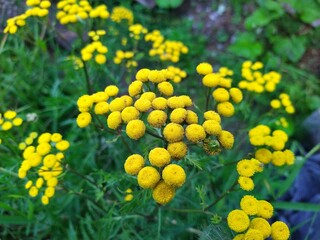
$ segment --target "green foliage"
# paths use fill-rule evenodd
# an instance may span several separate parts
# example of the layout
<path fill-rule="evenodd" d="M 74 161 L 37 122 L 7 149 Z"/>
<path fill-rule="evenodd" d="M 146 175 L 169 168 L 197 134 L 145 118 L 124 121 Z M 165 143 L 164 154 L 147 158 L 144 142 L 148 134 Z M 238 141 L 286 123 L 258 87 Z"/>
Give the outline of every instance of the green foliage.
<path fill-rule="evenodd" d="M 176 8 L 180 6 L 183 2 L 183 0 L 157 0 L 155 1 L 157 5 L 161 8 Z"/>

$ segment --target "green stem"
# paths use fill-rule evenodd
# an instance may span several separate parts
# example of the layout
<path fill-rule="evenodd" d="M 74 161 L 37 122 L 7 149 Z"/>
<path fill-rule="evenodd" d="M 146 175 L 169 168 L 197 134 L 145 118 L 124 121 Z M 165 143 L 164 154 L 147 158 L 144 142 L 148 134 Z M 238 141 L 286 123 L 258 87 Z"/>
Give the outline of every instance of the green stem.
<path fill-rule="evenodd" d="M 209 215 L 213 215 L 215 214 L 209 211 L 206 211 L 202 209 L 184 209 L 170 208 L 166 208 L 167 210 L 183 213 L 197 213 Z"/>
<path fill-rule="evenodd" d="M 161 207 L 159 207 L 158 210 L 158 225 L 157 238 L 158 240 L 162 239 L 160 238 L 161 234 Z"/>
<path fill-rule="evenodd" d="M 213 202 L 205 208 L 204 207 L 204 211 L 206 211 L 215 205 L 227 195 L 234 190 L 234 189 L 237 185 L 237 181 L 238 183 L 237 179 L 232 186 L 226 191 L 221 195 Z"/>
<path fill-rule="evenodd" d="M 83 66 L 85 77 L 87 88 L 88 94 L 92 94 L 93 92 L 91 82 L 89 77 L 87 65 L 85 61 L 81 61 L 83 62 Z"/>
<path fill-rule="evenodd" d="M 6 173 L 13 176 L 18 178 L 18 174 L 16 173 L 1 167 L 0 166 L 0 171 L 4 173 Z"/>
<path fill-rule="evenodd" d="M 318 144 L 314 147 L 306 154 L 305 158 L 307 159 L 311 156 L 316 152 L 319 150 L 320 150 L 320 143 Z"/>
<path fill-rule="evenodd" d="M 205 111 L 208 111 L 210 98 L 210 92 L 211 88 L 206 87 L 206 100 Z"/>
<path fill-rule="evenodd" d="M 7 35 L 6 33 L 2 39 L 0 46 L 0 51 L 1 53 L 3 49 L 5 44 L 8 37 L 8 32 Z"/>

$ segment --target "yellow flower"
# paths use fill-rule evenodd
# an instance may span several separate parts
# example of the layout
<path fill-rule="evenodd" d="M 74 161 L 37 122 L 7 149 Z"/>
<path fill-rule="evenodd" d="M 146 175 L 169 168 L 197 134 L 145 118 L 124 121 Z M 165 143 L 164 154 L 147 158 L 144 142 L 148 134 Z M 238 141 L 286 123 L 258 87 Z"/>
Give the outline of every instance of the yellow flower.
<path fill-rule="evenodd" d="M 153 109 L 158 110 L 163 110 L 167 108 L 167 99 L 166 99 L 162 97 L 158 97 L 156 98 L 152 101 L 152 105 Z"/>
<path fill-rule="evenodd" d="M 183 108 L 177 108 L 173 110 L 170 115 L 170 120 L 171 122 L 180 124 L 184 122 L 187 116 L 187 110 Z"/>
<path fill-rule="evenodd" d="M 104 91 L 105 91 L 105 94 L 106 92 L 108 96 L 112 97 L 117 96 L 119 92 L 119 88 L 117 86 L 113 85 L 110 85 L 106 87 Z"/>
<path fill-rule="evenodd" d="M 91 114 L 88 112 L 83 112 L 79 114 L 76 120 L 78 126 L 81 128 L 87 127 L 91 122 L 92 120 Z"/>
<path fill-rule="evenodd" d="M 197 124 L 198 122 L 198 115 L 196 113 L 191 110 L 187 110 L 187 113 L 185 121 L 188 124 Z"/>
<path fill-rule="evenodd" d="M 139 171 L 137 178 L 139 186 L 145 189 L 153 188 L 158 183 L 160 179 L 160 175 L 158 171 L 154 167 L 148 166 L 143 168 Z"/>
<path fill-rule="evenodd" d="M 250 195 L 246 195 L 241 199 L 240 204 L 241 209 L 247 214 L 250 215 L 256 215 L 258 211 L 258 203 L 256 198 Z"/>
<path fill-rule="evenodd" d="M 133 194 L 126 194 L 124 198 L 125 201 L 127 202 L 132 201 L 133 197 L 134 198 Z"/>
<path fill-rule="evenodd" d="M 132 175 L 137 175 L 142 168 L 143 168 L 145 163 L 144 159 L 141 155 L 137 154 L 133 154 L 128 157 L 125 162 L 124 167 L 126 173 Z"/>
<path fill-rule="evenodd" d="M 214 90 L 212 94 L 213 98 L 218 102 L 224 102 L 228 101 L 230 97 L 229 93 L 226 89 L 222 88 L 218 88 Z"/>
<path fill-rule="evenodd" d="M 41 178 L 41 177 L 37 179 L 36 182 L 36 186 L 39 190 L 43 185 L 44 181 L 43 178 Z"/>
<path fill-rule="evenodd" d="M 25 184 L 25 189 L 29 189 L 32 185 L 34 183 L 30 180 L 27 180 L 29 181 Z"/>
<path fill-rule="evenodd" d="M 107 120 L 107 124 L 110 129 L 114 129 L 114 130 L 118 128 L 122 122 L 121 113 L 118 111 L 114 111 L 116 112 L 112 112 L 108 117 Z"/>
<path fill-rule="evenodd" d="M 205 111 L 204 116 L 205 120 L 214 120 L 218 122 L 219 123 L 221 123 L 221 118 L 219 114 L 216 112 L 211 110 L 206 112 Z"/>
<path fill-rule="evenodd" d="M 103 91 L 99 91 L 101 92 L 97 92 L 91 95 L 92 96 L 92 100 L 96 103 L 104 102 L 108 100 L 109 96 Z"/>
<path fill-rule="evenodd" d="M 17 113 L 15 111 L 9 110 L 4 113 L 4 118 L 11 120 L 15 118 L 17 115 Z"/>
<path fill-rule="evenodd" d="M 62 135 L 59 133 L 53 133 L 51 136 L 51 141 L 54 142 L 58 142 L 62 140 Z"/>
<path fill-rule="evenodd" d="M 207 134 L 217 136 L 221 133 L 222 129 L 221 125 L 220 124 L 220 123 L 214 120 L 206 120 L 202 125 L 204 129 Z"/>
<path fill-rule="evenodd" d="M 44 196 L 41 197 L 41 201 L 43 205 L 48 205 L 49 203 L 49 198 L 48 197 L 44 195 Z"/>
<path fill-rule="evenodd" d="M 60 151 L 64 151 L 68 149 L 70 145 L 70 144 L 67 140 L 63 140 L 61 141 L 56 144 L 56 148 Z"/>
<path fill-rule="evenodd" d="M 237 163 L 237 171 L 240 176 L 248 177 L 252 177 L 254 175 L 255 171 L 254 165 L 253 164 L 251 160 L 243 159 Z"/>
<path fill-rule="evenodd" d="M 271 234 L 271 228 L 269 222 L 267 221 L 263 218 L 255 218 L 251 220 L 250 224 L 250 228 L 253 229 L 259 230 L 263 235 L 264 239 L 268 238 Z"/>
<path fill-rule="evenodd" d="M 235 109 L 234 111 L 234 106 L 229 102 L 222 102 L 217 105 L 217 110 L 219 114 L 225 117 L 231 117 L 234 113 Z"/>
<path fill-rule="evenodd" d="M 236 232 L 242 232 L 249 228 L 250 221 L 248 216 L 244 211 L 236 209 L 232 211 L 228 214 L 227 221 L 229 228 Z"/>
<path fill-rule="evenodd" d="M 166 82 L 163 82 L 159 83 L 157 87 L 158 87 L 159 92 L 166 96 L 172 96 L 174 92 L 174 89 L 171 83 L 164 81 Z"/>
<path fill-rule="evenodd" d="M 1 126 L 3 131 L 7 131 L 11 129 L 13 125 L 12 124 L 11 122 L 7 121 L 5 121 Z"/>
<path fill-rule="evenodd" d="M 150 70 L 146 68 L 142 68 L 144 69 L 140 69 L 136 74 L 136 79 L 139 81 L 144 82 L 148 81 L 148 76 L 150 72 Z"/>
<path fill-rule="evenodd" d="M 106 61 L 107 60 L 105 55 L 101 54 L 97 54 L 95 57 L 95 61 L 99 64 L 101 65 L 105 63 Z"/>
<path fill-rule="evenodd" d="M 167 98 L 167 106 L 172 109 L 179 108 L 184 108 L 186 106 L 184 101 L 180 101 L 182 100 L 180 97 L 174 96 L 172 98 L 171 96 L 168 100 Z"/>
<path fill-rule="evenodd" d="M 55 187 L 58 183 L 58 179 L 56 177 L 52 177 L 48 179 L 47 182 L 47 186 L 50 187 Z"/>
<path fill-rule="evenodd" d="M 78 99 L 77 104 L 79 108 L 90 108 L 92 106 L 93 102 L 93 98 L 91 96 L 87 95 L 84 95 L 82 96 Z"/>
<path fill-rule="evenodd" d="M 29 195 L 32 197 L 36 197 L 37 196 L 39 191 L 37 187 L 33 186 L 29 189 Z"/>
<path fill-rule="evenodd" d="M 180 125 L 176 123 L 170 123 L 166 125 L 163 131 L 163 135 L 165 138 L 169 143 L 178 142 L 182 140 L 184 136 L 184 128 Z"/>
<path fill-rule="evenodd" d="M 230 95 L 232 99 L 235 103 L 240 103 L 242 101 L 243 97 L 242 91 L 238 88 L 231 88 L 229 91 Z"/>
<path fill-rule="evenodd" d="M 234 141 L 234 136 L 229 132 L 225 130 L 222 130 L 220 134 L 218 136 L 218 140 L 222 146 L 226 149 L 231 149 L 233 147 Z"/>
<path fill-rule="evenodd" d="M 48 154 L 49 153 L 51 149 L 51 145 L 48 143 L 40 143 L 36 148 L 36 152 L 43 156 L 44 155 Z"/>
<path fill-rule="evenodd" d="M 294 154 L 291 150 L 287 149 L 282 153 L 284 153 L 284 157 L 285 157 L 286 164 L 290 165 L 294 164 L 295 160 L 295 158 Z"/>
<path fill-rule="evenodd" d="M 49 133 L 45 132 L 47 133 L 43 133 L 38 137 L 38 141 L 39 145 L 41 143 L 49 143 L 51 140 L 51 135 L 52 137 L 51 133 Z"/>
<path fill-rule="evenodd" d="M 206 62 L 205 62 L 198 64 L 198 66 L 196 68 L 197 73 L 202 75 L 206 75 L 213 72 L 213 70 L 212 65 Z"/>
<path fill-rule="evenodd" d="M 33 146 L 29 146 L 25 149 L 24 150 L 23 154 L 23 158 L 25 158 L 25 159 L 29 157 L 31 153 L 34 153 L 35 151 L 35 147 Z"/>
<path fill-rule="evenodd" d="M 277 99 L 275 99 L 270 102 L 270 106 L 274 109 L 277 109 L 281 107 L 281 102 Z"/>
<path fill-rule="evenodd" d="M 203 127 L 204 126 L 202 126 L 198 124 L 192 124 L 187 126 L 185 132 L 186 130 L 186 136 L 189 141 L 196 143 L 205 139 L 206 135 L 205 131 Z"/>
<path fill-rule="evenodd" d="M 167 149 L 171 157 L 171 158 L 176 159 L 182 159 L 187 153 L 187 149 L 188 151 L 187 145 L 182 141 L 179 142 L 169 143 L 167 147 Z"/>
<path fill-rule="evenodd" d="M 158 70 L 150 70 L 149 75 L 148 73 L 148 78 L 150 82 L 156 83 L 160 83 L 166 81 L 166 78 L 163 72 Z"/>
<path fill-rule="evenodd" d="M 162 173 L 162 177 L 166 184 L 176 187 L 181 187 L 185 182 L 186 178 L 186 174 L 183 168 L 180 166 L 176 164 L 169 164 L 163 169 Z"/>
<path fill-rule="evenodd" d="M 116 98 L 110 102 L 109 107 L 109 108 L 111 112 L 118 111 L 122 111 L 126 106 L 126 105 L 123 98 L 118 97 Z"/>
<path fill-rule="evenodd" d="M 246 191 L 252 191 L 254 188 L 254 183 L 252 179 L 248 177 L 245 177 L 241 176 L 238 178 L 238 182 L 241 188 Z"/>
<path fill-rule="evenodd" d="M 258 211 L 257 216 L 267 219 L 271 218 L 273 215 L 273 206 L 268 202 L 264 200 L 259 200 L 258 203 Z"/>
<path fill-rule="evenodd" d="M 167 118 L 167 113 L 161 110 L 154 110 L 150 112 L 147 119 L 148 123 L 152 126 L 158 128 L 162 127 L 166 122 Z"/>
<path fill-rule="evenodd" d="M 106 114 L 109 110 L 109 104 L 106 102 L 100 102 L 96 104 L 94 108 L 94 110 L 95 114 L 100 115 Z"/>
<path fill-rule="evenodd" d="M 128 136 L 132 139 L 137 140 L 143 136 L 144 136 L 146 128 L 144 122 L 138 119 L 134 119 L 136 120 L 132 120 L 129 122 L 128 123 L 126 127 L 126 132 Z"/>
<path fill-rule="evenodd" d="M 135 106 L 137 110 L 138 109 L 141 112 L 147 112 L 151 107 L 152 106 L 151 101 L 147 100 L 149 99 L 143 98 L 139 98 L 134 104 L 134 108 Z"/>
<path fill-rule="evenodd" d="M 131 97 L 127 95 L 123 95 L 119 98 L 122 98 L 124 100 L 126 107 L 131 106 L 132 106 L 133 102 L 133 101 L 132 97 Z"/>
<path fill-rule="evenodd" d="M 121 117 L 124 123 L 127 123 L 132 120 L 138 119 L 140 115 L 140 113 L 135 107 L 131 106 L 124 108 L 122 112 L 121 113 Z"/>
<path fill-rule="evenodd" d="M 209 87 L 215 87 L 219 85 L 221 77 L 220 74 L 216 73 L 210 73 L 208 74 L 207 74 L 203 77 L 202 82 L 204 86 Z"/>
<path fill-rule="evenodd" d="M 159 204 L 163 205 L 168 203 L 174 198 L 175 194 L 175 189 L 174 187 L 167 184 L 164 181 L 160 181 L 154 188 L 152 192 L 153 199 Z"/>
<path fill-rule="evenodd" d="M 156 94 L 153 92 L 144 92 L 140 97 L 140 98 L 144 98 L 149 100 L 151 102 L 156 98 Z"/>
<path fill-rule="evenodd" d="M 264 240 L 262 232 L 256 229 L 248 229 L 248 230 L 245 234 L 245 240 Z"/>
<path fill-rule="evenodd" d="M 235 240 L 245 240 L 245 234 L 238 234 L 232 239 Z"/>
<path fill-rule="evenodd" d="M 137 80 L 135 81 L 134 81 L 130 84 L 128 88 L 128 92 L 131 97 L 139 95 L 141 93 L 143 85 L 143 82 Z"/>
<path fill-rule="evenodd" d="M 15 118 L 14 120 L 13 118 L 12 124 L 15 126 L 19 126 L 23 123 L 23 119 L 21 118 Z"/>
<path fill-rule="evenodd" d="M 49 198 L 53 197 L 55 193 L 55 188 L 51 187 L 47 187 L 45 190 L 45 196 L 47 196 Z"/>
<path fill-rule="evenodd" d="M 171 157 L 168 151 L 164 148 L 157 147 L 157 148 L 152 149 L 149 153 L 148 158 L 149 156 L 149 160 L 152 166 L 162 167 L 170 163 Z"/>
<path fill-rule="evenodd" d="M 268 164 L 272 159 L 272 154 L 269 150 L 265 148 L 260 148 L 262 149 L 258 149 L 255 153 L 255 158 L 261 162 L 265 164 Z"/>
<path fill-rule="evenodd" d="M 278 166 L 278 167 L 283 166 L 286 162 L 285 158 L 285 154 L 281 151 L 275 151 L 274 153 L 273 151 L 272 157 L 272 161 L 271 161 L 273 165 Z"/>
<path fill-rule="evenodd" d="M 277 240 L 285 240 L 289 239 L 290 235 L 290 232 L 288 227 L 284 222 L 280 221 L 275 221 L 271 226 L 271 235 L 272 239 Z"/>
<path fill-rule="evenodd" d="M 48 168 L 51 168 L 56 164 L 57 160 L 56 156 L 53 154 L 49 154 L 45 156 L 43 160 L 43 165 Z"/>

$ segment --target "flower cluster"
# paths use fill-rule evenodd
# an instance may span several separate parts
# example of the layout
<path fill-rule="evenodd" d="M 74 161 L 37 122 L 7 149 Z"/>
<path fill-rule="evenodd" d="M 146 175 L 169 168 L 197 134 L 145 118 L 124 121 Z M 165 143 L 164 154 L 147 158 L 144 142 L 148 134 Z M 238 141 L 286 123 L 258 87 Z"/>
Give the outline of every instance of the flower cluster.
<path fill-rule="evenodd" d="M 96 18 L 107 19 L 110 15 L 107 9 L 107 5 L 100 5 L 94 8 L 91 5 L 88 0 L 80 0 L 78 3 L 74 0 L 60 0 L 57 5 L 57 7 L 59 11 L 57 12 L 56 17 L 59 21 L 63 25 L 71 23 L 75 23 L 79 21 L 80 20 L 84 20 L 90 18 Z"/>
<path fill-rule="evenodd" d="M 105 35 L 107 33 L 103 30 L 98 30 L 96 31 L 90 31 L 88 34 L 88 36 L 92 38 L 93 42 L 88 44 L 81 50 L 81 57 L 83 61 L 88 61 L 92 59 L 95 52 L 96 52 L 95 58 L 96 63 L 100 64 L 104 64 L 106 61 L 107 60 L 105 55 L 108 51 L 108 49 L 107 47 L 103 45 L 101 41 L 99 41 L 101 36 Z"/>
<path fill-rule="evenodd" d="M 74 56 L 69 56 L 64 59 L 66 60 L 68 60 L 72 61 L 73 65 L 73 67 L 76 71 L 77 70 L 84 67 L 84 65 L 82 59 L 78 57 Z"/>
<path fill-rule="evenodd" d="M 133 12 L 128 9 L 124 7 L 120 6 L 118 7 L 114 7 L 111 14 L 111 20 L 117 23 L 119 23 L 123 21 L 123 20 L 127 21 L 128 25 L 131 25 L 133 23 L 134 19 Z"/>
<path fill-rule="evenodd" d="M 234 115 L 235 110 L 233 104 L 230 102 L 232 101 L 237 104 L 241 102 L 243 98 L 242 92 L 239 88 L 231 87 L 232 83 L 232 79 L 228 77 L 233 76 L 233 72 L 229 69 L 225 67 L 221 67 L 217 73 L 214 73 L 212 65 L 206 62 L 202 62 L 197 67 L 197 71 L 199 74 L 204 75 L 202 79 L 202 84 L 206 87 L 208 87 L 211 92 L 211 88 L 215 88 L 212 93 L 213 98 L 217 103 L 217 111 L 221 116 L 226 117 L 230 117 Z"/>
<path fill-rule="evenodd" d="M 11 128 L 15 126 L 19 126 L 23 123 L 23 119 L 19 117 L 17 117 L 17 113 L 15 111 L 11 110 L 7 110 L 5 113 L 4 111 L 3 118 L 1 112 L 0 114 L 0 127 L 2 131 L 7 131 L 11 129 Z"/>
<path fill-rule="evenodd" d="M 132 201 L 132 200 L 134 197 L 132 193 L 132 189 L 130 188 L 129 188 L 125 191 L 125 195 L 124 200 L 127 202 Z"/>
<path fill-rule="evenodd" d="M 105 91 L 96 93 L 90 96 L 86 95 L 80 97 L 77 102 L 80 113 L 77 119 L 78 126 L 82 128 L 88 126 L 92 120 L 91 111 L 94 110 L 95 114 L 101 114 L 106 117 L 108 128 L 116 130 L 125 125 L 125 131 L 128 137 L 134 140 L 138 140 L 143 137 L 146 133 L 161 139 L 165 142 L 165 147 L 155 147 L 149 151 L 148 158 L 150 165 L 146 165 L 146 161 L 142 155 L 138 154 L 133 154 L 126 159 L 124 166 L 126 173 L 137 176 L 137 180 L 140 187 L 146 189 L 152 189 L 154 200 L 160 204 L 165 204 L 172 200 L 175 194 L 175 190 L 183 185 L 186 180 L 186 174 L 183 168 L 179 165 L 171 162 L 175 160 L 183 159 L 186 155 L 188 150 L 187 144 L 201 144 L 206 151 L 212 152 L 211 146 L 213 141 L 217 144 L 214 150 L 215 152 L 222 147 L 226 149 L 232 148 L 234 141 L 233 135 L 229 132 L 222 129 L 220 115 L 216 112 L 211 110 L 204 113 L 204 119 L 202 123 L 199 123 L 198 115 L 191 109 L 193 103 L 190 97 L 186 95 L 174 96 L 174 86 L 170 81 L 174 80 L 175 75 L 167 69 L 157 70 L 151 70 L 143 67 L 136 74 L 136 80 L 131 83 L 128 88 L 128 95 L 118 96 L 119 89 L 115 86 L 110 86 L 106 87 Z M 155 89 L 155 92 L 148 91 L 148 89 Z M 146 114 L 146 120 L 142 117 Z"/>
<path fill-rule="evenodd" d="M 261 93 L 265 91 L 270 92 L 271 92 L 275 91 L 277 84 L 280 82 L 281 78 L 281 74 L 277 72 L 273 71 L 264 74 L 260 71 L 257 70 L 264 68 L 263 67 L 263 63 L 259 62 L 254 63 L 250 61 L 245 61 L 242 65 L 242 76 L 244 79 L 239 82 L 239 88 L 258 93 Z"/>
<path fill-rule="evenodd" d="M 138 63 L 134 60 L 133 61 L 134 53 L 135 52 L 130 51 L 126 51 L 118 50 L 117 52 L 116 50 L 116 55 L 113 60 L 115 64 L 120 64 L 125 61 L 126 63 L 126 67 L 128 68 L 133 67 L 137 67 Z"/>
<path fill-rule="evenodd" d="M 278 120 L 274 123 L 279 126 L 283 126 L 281 127 L 286 128 L 290 125 L 289 124 L 286 118 L 282 117 L 280 117 L 279 120 Z"/>
<path fill-rule="evenodd" d="M 233 238 L 235 240 L 241 240 L 250 239 L 261 240 L 266 239 L 270 237 L 274 240 L 287 240 L 290 236 L 290 232 L 288 227 L 285 223 L 281 221 L 277 221 L 271 224 L 267 220 L 273 216 L 273 207 L 268 201 L 262 200 L 258 200 L 254 197 L 250 195 L 246 195 L 240 200 L 240 205 L 241 209 L 236 209 L 232 211 L 228 214 L 227 221 L 229 228 L 238 233 L 240 233 Z"/>
<path fill-rule="evenodd" d="M 255 173 L 264 171 L 263 170 L 263 164 L 258 160 L 254 158 L 250 159 L 244 159 L 240 160 L 237 164 L 237 171 L 239 175 L 238 182 L 241 188 L 246 191 L 250 191 L 254 189 L 254 183 L 252 179 Z"/>
<path fill-rule="evenodd" d="M 134 24 L 129 27 L 130 37 L 132 37 L 136 40 L 139 40 L 141 37 L 141 35 L 147 34 L 148 30 L 140 24 Z"/>
<path fill-rule="evenodd" d="M 182 42 L 178 41 L 174 41 L 166 40 L 159 30 L 155 30 L 145 35 L 145 41 L 151 41 L 152 43 L 152 47 L 149 51 L 149 55 L 152 56 L 159 56 L 160 60 L 165 61 L 170 61 L 175 63 L 179 61 L 180 59 L 180 55 L 188 53 L 188 49 Z"/>
<path fill-rule="evenodd" d="M 46 0 L 26 0 L 26 4 L 29 8 L 23 13 L 17 16 L 8 19 L 7 21 L 7 25 L 4 29 L 4 33 L 14 34 L 18 31 L 18 27 L 24 27 L 26 23 L 26 19 L 32 16 L 37 17 L 42 17 L 47 16 L 49 12 L 48 9 L 51 5 L 50 1 Z"/>
<path fill-rule="evenodd" d="M 63 172 L 63 168 L 61 162 L 64 157 L 64 153 L 69 147 L 69 142 L 63 139 L 62 135 L 58 133 L 54 133 L 52 134 L 47 132 L 40 135 L 37 139 L 37 146 L 30 145 L 25 148 L 23 152 L 23 160 L 20 167 L 18 171 L 18 176 L 22 179 L 28 176 L 28 180 L 25 186 L 25 188 L 29 190 L 29 194 L 31 197 L 35 197 L 39 194 L 39 190 L 45 188 L 41 200 L 44 205 L 46 205 L 49 203 L 49 199 L 53 197 L 55 193 L 55 188 L 58 183 L 58 176 Z M 28 143 L 36 139 L 36 134 L 32 132 L 29 136 L 30 140 Z M 44 182 L 47 185 L 44 187 Z"/>
<path fill-rule="evenodd" d="M 284 107 L 285 111 L 289 114 L 293 114 L 295 113 L 295 109 L 290 99 L 289 95 L 285 93 L 281 93 L 279 96 L 279 99 L 275 99 L 271 100 L 270 105 L 273 109 L 281 109 L 279 108 Z"/>

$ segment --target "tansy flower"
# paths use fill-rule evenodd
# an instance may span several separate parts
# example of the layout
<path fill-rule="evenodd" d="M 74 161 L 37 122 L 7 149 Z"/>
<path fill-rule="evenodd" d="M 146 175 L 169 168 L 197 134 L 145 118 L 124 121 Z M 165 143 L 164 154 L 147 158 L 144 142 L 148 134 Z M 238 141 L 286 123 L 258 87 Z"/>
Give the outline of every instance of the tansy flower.
<path fill-rule="evenodd" d="M 133 154 L 127 158 L 125 162 L 124 167 L 126 173 L 132 175 L 137 175 L 142 168 L 143 168 L 145 163 L 144 159 L 141 155 L 137 154 Z"/>
<path fill-rule="evenodd" d="M 252 179 L 248 177 L 239 176 L 241 177 L 238 178 L 238 182 L 241 188 L 246 191 L 250 191 L 254 189 L 254 183 Z"/>
<path fill-rule="evenodd" d="M 244 239 L 249 240 L 262 240 L 264 239 L 263 236 L 262 232 L 256 229 L 249 229 L 245 234 L 245 235 Z"/>
<path fill-rule="evenodd" d="M 166 122 L 167 118 L 167 113 L 161 110 L 154 110 L 150 112 L 147 119 L 148 123 L 152 126 L 158 128 L 162 127 Z"/>
<path fill-rule="evenodd" d="M 108 113 L 109 109 L 109 104 L 106 102 L 100 102 L 96 104 L 94 108 L 94 110 L 95 114 L 100 115 L 102 115 Z"/>
<path fill-rule="evenodd" d="M 186 179 L 186 175 L 184 169 L 180 166 L 176 164 L 169 164 L 163 169 L 162 173 L 162 177 L 166 184 L 176 187 L 181 187 L 184 183 Z"/>
<path fill-rule="evenodd" d="M 207 87 L 217 87 L 219 85 L 221 77 L 220 78 L 220 74 L 216 73 L 209 73 L 204 76 L 202 80 L 202 84 Z"/>
<path fill-rule="evenodd" d="M 254 175 L 255 171 L 254 165 L 252 164 L 251 160 L 243 159 L 237 163 L 237 171 L 240 176 L 248 177 L 252 177 Z"/>
<path fill-rule="evenodd" d="M 140 98 L 134 103 L 134 107 L 140 111 L 141 112 L 147 112 L 151 107 L 152 106 L 151 101 L 147 100 L 149 99 L 144 98 Z"/>
<path fill-rule="evenodd" d="M 146 68 L 142 68 L 144 69 L 140 69 L 136 74 L 136 79 L 139 81 L 144 82 L 148 81 L 148 76 L 150 72 L 150 70 Z"/>
<path fill-rule="evenodd" d="M 219 123 L 221 123 L 221 119 L 220 115 L 216 112 L 212 110 L 205 112 L 204 115 L 205 120 L 214 120 L 218 122 Z"/>
<path fill-rule="evenodd" d="M 88 112 L 83 112 L 79 114 L 76 120 L 78 126 L 81 128 L 87 127 L 91 122 L 92 120 L 91 114 Z"/>
<path fill-rule="evenodd" d="M 191 124 L 198 124 L 198 115 L 194 112 L 191 110 L 187 110 L 187 114 L 186 117 L 185 122 L 190 125 Z"/>
<path fill-rule="evenodd" d="M 167 184 L 163 181 L 160 181 L 155 187 L 152 192 L 152 196 L 155 201 L 159 204 L 163 205 L 166 204 L 172 200 L 175 195 L 175 189 L 174 187 Z"/>
<path fill-rule="evenodd" d="M 159 181 L 160 179 L 160 174 L 154 167 L 148 166 L 143 168 L 139 171 L 137 178 L 139 186 L 145 189 L 153 188 Z"/>
<path fill-rule="evenodd" d="M 225 117 L 231 117 L 234 113 L 235 109 L 234 111 L 234 106 L 229 102 L 220 102 L 217 106 L 217 110 L 219 114 Z"/>
<path fill-rule="evenodd" d="M 288 227 L 284 222 L 280 221 L 275 221 L 271 226 L 271 235 L 272 239 L 277 240 L 285 240 L 289 239 L 290 235 L 290 232 Z"/>
<path fill-rule="evenodd" d="M 171 157 L 169 153 L 165 148 L 161 148 L 157 147 L 157 148 L 152 149 L 149 153 L 148 157 L 150 162 L 153 166 L 162 167 L 170 163 Z"/>
<path fill-rule="evenodd" d="M 188 149 L 186 144 L 182 141 L 179 142 L 169 143 L 167 147 L 167 149 L 171 157 L 171 158 L 176 159 L 181 159 L 186 156 L 187 152 Z"/>
<path fill-rule="evenodd" d="M 106 87 L 104 91 L 105 91 L 105 94 L 106 92 L 108 96 L 112 97 L 117 96 L 119 92 L 119 88 L 117 86 L 113 85 L 110 85 Z"/>
<path fill-rule="evenodd" d="M 202 62 L 204 63 L 200 63 L 196 68 L 197 73 L 201 74 L 202 75 L 206 75 L 213 72 L 213 70 L 212 65 L 206 62 Z"/>
<path fill-rule="evenodd" d="M 143 136 L 144 136 L 146 128 L 144 122 L 138 119 L 134 119 L 136 120 L 132 120 L 129 122 L 128 123 L 126 127 L 126 134 L 132 139 L 137 140 Z"/>
<path fill-rule="evenodd" d="M 187 110 L 183 108 L 177 108 L 173 110 L 170 115 L 170 120 L 171 122 L 180 124 L 184 122 L 187 116 Z"/>
<path fill-rule="evenodd" d="M 154 92 L 150 92 L 149 90 L 149 92 L 145 92 L 142 94 L 141 94 L 140 98 L 144 98 L 150 101 L 151 102 L 156 98 L 156 94 Z"/>
<path fill-rule="evenodd" d="M 255 158 L 261 162 L 265 164 L 268 164 L 272 159 L 272 154 L 269 150 L 265 148 L 260 148 L 262 149 L 258 149 L 255 153 Z"/>
<path fill-rule="evenodd" d="M 235 103 L 240 103 L 242 101 L 243 97 L 242 91 L 238 88 L 231 88 L 229 91 L 231 98 Z"/>
<path fill-rule="evenodd" d="M 205 139 L 206 135 L 205 131 L 203 127 L 203 126 L 196 124 L 192 124 L 187 126 L 185 132 L 186 130 L 186 136 L 189 141 L 196 143 Z"/>
<path fill-rule="evenodd" d="M 123 95 L 119 98 L 122 98 L 124 100 L 126 107 L 131 106 L 132 106 L 133 102 L 133 101 L 132 97 L 131 97 L 127 95 Z"/>
<path fill-rule="evenodd" d="M 116 112 L 112 112 L 108 117 L 107 120 L 107 124 L 109 128 L 114 129 L 114 130 L 118 128 L 122 122 L 121 113 L 118 111 L 114 111 Z"/>
<path fill-rule="evenodd" d="M 229 93 L 226 89 L 222 88 L 218 88 L 214 90 L 212 94 L 213 98 L 218 102 L 224 102 L 228 101 L 230 97 Z"/>
<path fill-rule="evenodd" d="M 250 228 L 253 229 L 259 230 L 263 235 L 264 240 L 265 239 L 269 237 L 271 233 L 271 228 L 269 222 L 267 221 L 263 218 L 255 218 L 251 220 L 250 224 Z"/>
<path fill-rule="evenodd" d="M 131 106 L 124 108 L 122 112 L 121 113 L 121 117 L 124 123 L 127 123 L 131 121 L 132 120 L 138 119 L 140 115 L 140 113 L 135 107 Z"/>
<path fill-rule="evenodd" d="M 178 142 L 182 140 L 184 136 L 184 128 L 180 125 L 176 123 L 170 123 L 166 125 L 163 131 L 163 134 L 165 138 L 169 143 Z"/>
<path fill-rule="evenodd" d="M 182 100 L 180 97 L 174 96 L 167 99 L 167 106 L 172 109 L 180 108 L 184 108 L 186 106 L 184 101 L 180 101 Z"/>
<path fill-rule="evenodd" d="M 231 149 L 233 147 L 234 141 L 234 136 L 229 132 L 225 130 L 222 130 L 218 136 L 218 140 L 222 146 L 226 149 Z"/>
<path fill-rule="evenodd" d="M 259 200 L 258 203 L 258 211 L 257 216 L 267 219 L 271 218 L 273 215 L 273 206 L 268 202 L 264 200 Z"/>
<path fill-rule="evenodd" d="M 250 215 L 256 215 L 258 211 L 258 203 L 256 198 L 250 195 L 246 195 L 241 199 L 240 204 L 241 209 L 247 214 Z"/>
<path fill-rule="evenodd" d="M 281 151 L 276 151 L 272 153 L 272 164 L 279 167 L 284 165 L 286 161 L 285 158 L 285 154 Z"/>
<path fill-rule="evenodd" d="M 242 232 L 248 229 L 250 222 L 248 215 L 243 211 L 237 209 L 232 211 L 228 214 L 227 221 L 229 228 L 236 232 Z"/>
<path fill-rule="evenodd" d="M 157 87 L 158 87 L 159 92 L 166 96 L 172 96 L 174 92 L 174 89 L 171 83 L 167 82 L 162 82 L 160 83 L 159 83 Z"/>
<path fill-rule="evenodd" d="M 140 94 L 142 90 L 143 83 L 141 81 L 135 80 L 137 81 L 134 81 L 129 85 L 128 90 L 130 96 L 132 97 Z"/>
<path fill-rule="evenodd" d="M 214 120 L 206 120 L 202 125 L 204 129 L 207 134 L 217 136 L 221 133 L 222 129 L 221 125 L 220 124 L 220 123 Z"/>
<path fill-rule="evenodd" d="M 118 97 L 119 98 L 116 98 L 110 102 L 109 107 L 109 108 L 111 112 L 118 111 L 122 111 L 126 106 L 126 105 L 123 99 Z"/>
<path fill-rule="evenodd" d="M 152 101 L 152 105 L 153 109 L 158 110 L 163 110 L 167 108 L 167 99 L 166 99 L 162 97 L 158 97 L 156 98 Z"/>

